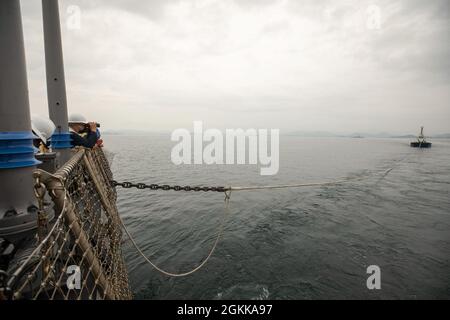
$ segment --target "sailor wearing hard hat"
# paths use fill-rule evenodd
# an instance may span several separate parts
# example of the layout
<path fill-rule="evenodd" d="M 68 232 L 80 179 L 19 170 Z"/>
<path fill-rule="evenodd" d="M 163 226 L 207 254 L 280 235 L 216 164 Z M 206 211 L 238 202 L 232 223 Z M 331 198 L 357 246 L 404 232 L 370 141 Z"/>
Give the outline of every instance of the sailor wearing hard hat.
<path fill-rule="evenodd" d="M 39 148 L 39 153 L 45 153 L 49 152 L 50 143 L 50 139 L 54 132 L 56 128 L 54 124 L 50 119 L 37 115 L 31 115 L 31 121 L 32 129 L 33 133 L 37 136 L 37 139 L 34 139 L 34 145 Z"/>
<path fill-rule="evenodd" d="M 100 135 L 97 128 L 98 126 L 96 122 L 88 122 L 84 116 L 80 114 L 71 114 L 68 119 L 69 129 L 72 141 L 72 146 L 82 146 L 88 148 L 92 148 L 96 145 Z"/>

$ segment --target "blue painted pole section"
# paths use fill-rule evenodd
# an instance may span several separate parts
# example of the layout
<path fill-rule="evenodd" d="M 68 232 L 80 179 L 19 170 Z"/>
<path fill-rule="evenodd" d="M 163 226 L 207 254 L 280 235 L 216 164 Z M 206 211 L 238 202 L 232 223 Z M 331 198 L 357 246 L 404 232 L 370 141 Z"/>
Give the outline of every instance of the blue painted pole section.
<path fill-rule="evenodd" d="M 65 133 L 56 133 L 52 135 L 51 140 L 51 145 L 52 149 L 67 149 L 72 147 L 72 143 L 71 142 L 72 140 L 69 132 Z"/>
<path fill-rule="evenodd" d="M 20 242 L 22 237 L 37 226 L 37 209 L 33 186 L 35 182 L 32 175 L 35 168 L 39 162 L 34 157 L 35 152 L 30 117 L 29 102 L 22 23 L 19 0 L 0 0 L 0 237 L 12 242 Z"/>
<path fill-rule="evenodd" d="M 33 146 L 33 139 L 37 138 L 31 132 L 23 131 L 21 132 L 0 132 L 0 169 L 10 169 L 36 166 L 42 162 L 36 160 L 34 155 L 39 150 Z"/>

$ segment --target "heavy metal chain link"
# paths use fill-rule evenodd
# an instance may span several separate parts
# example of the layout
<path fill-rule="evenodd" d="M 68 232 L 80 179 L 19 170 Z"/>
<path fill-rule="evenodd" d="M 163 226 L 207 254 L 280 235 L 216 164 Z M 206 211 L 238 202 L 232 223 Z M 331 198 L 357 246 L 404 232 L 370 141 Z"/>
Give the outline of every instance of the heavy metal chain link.
<path fill-rule="evenodd" d="M 126 189 L 132 188 L 143 189 L 160 190 L 167 191 L 171 190 L 176 191 L 192 191 L 197 192 L 201 191 L 206 192 L 220 192 L 225 193 L 231 189 L 228 187 L 220 187 L 222 186 L 217 187 L 195 186 L 181 186 L 177 185 L 171 186 L 172 185 L 149 184 L 140 183 L 124 182 L 118 182 L 112 179 L 111 184 L 114 188 L 115 187 L 119 186 Z"/>

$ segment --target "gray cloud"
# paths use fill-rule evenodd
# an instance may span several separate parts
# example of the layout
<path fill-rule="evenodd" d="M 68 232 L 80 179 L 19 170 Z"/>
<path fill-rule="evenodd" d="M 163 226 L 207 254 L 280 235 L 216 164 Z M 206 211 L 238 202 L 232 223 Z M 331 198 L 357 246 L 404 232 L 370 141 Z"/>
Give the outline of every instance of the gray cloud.
<path fill-rule="evenodd" d="M 148 1 L 64 0 L 60 4 L 69 107 L 114 128 L 169 129 L 191 126 L 193 120 L 204 120 L 207 126 L 224 127 L 272 127 L 284 130 L 370 131 L 414 132 L 422 123 L 432 132 L 450 131 L 449 63 L 450 59 L 449 32 L 449 1 L 402 0 L 395 2 L 385 0 L 369 1 L 294 0 L 237 1 L 201 0 Z M 34 112 L 46 114 L 45 75 L 40 1 L 22 1 L 31 101 Z M 66 23 L 70 16 L 67 8 L 75 4 L 81 9 L 81 30 L 69 30 Z M 380 12 L 380 28 L 368 29 L 369 5 L 376 5 Z"/>

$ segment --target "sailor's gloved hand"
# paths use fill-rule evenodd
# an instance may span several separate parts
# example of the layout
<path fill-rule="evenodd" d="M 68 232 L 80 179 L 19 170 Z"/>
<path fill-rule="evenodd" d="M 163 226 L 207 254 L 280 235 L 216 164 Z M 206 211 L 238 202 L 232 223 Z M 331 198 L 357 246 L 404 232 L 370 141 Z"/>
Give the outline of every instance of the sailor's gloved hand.
<path fill-rule="evenodd" d="M 96 122 L 90 122 L 88 123 L 89 125 L 90 131 L 96 133 L 97 129 L 97 125 Z"/>
<path fill-rule="evenodd" d="M 96 146 L 101 147 L 103 147 L 103 139 L 98 139 L 96 143 Z"/>

